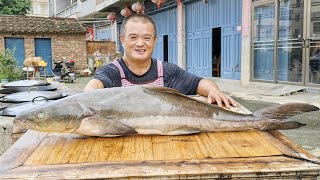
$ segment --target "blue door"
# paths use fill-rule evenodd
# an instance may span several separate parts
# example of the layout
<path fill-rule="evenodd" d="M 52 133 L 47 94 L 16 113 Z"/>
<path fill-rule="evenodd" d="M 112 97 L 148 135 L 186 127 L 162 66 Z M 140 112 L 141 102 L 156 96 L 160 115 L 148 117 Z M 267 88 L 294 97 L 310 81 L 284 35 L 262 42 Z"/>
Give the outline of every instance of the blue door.
<path fill-rule="evenodd" d="M 198 29 L 191 31 L 191 30 L 187 33 L 186 44 L 187 69 L 187 71 L 195 75 L 208 77 L 212 75 L 211 54 L 212 44 L 210 43 L 212 40 L 211 33 L 211 29 L 207 28 L 202 28 L 204 29 Z"/>
<path fill-rule="evenodd" d="M 52 73 L 52 56 L 51 39 L 49 38 L 36 38 L 34 39 L 35 47 L 35 57 L 41 57 L 44 61 L 48 63 L 47 67 L 46 68 L 46 73 L 47 75 L 51 75 Z"/>
<path fill-rule="evenodd" d="M 166 9 L 168 10 L 158 12 L 150 15 L 153 19 L 157 28 L 158 39 L 153 53 L 153 57 L 159 60 L 163 61 L 165 56 L 169 57 L 168 58 L 168 62 L 172 63 L 177 64 L 178 52 L 177 54 L 178 49 L 177 44 L 177 10 L 175 6 L 174 8 Z M 165 36 L 168 36 L 168 41 L 167 43 L 164 47 L 164 42 L 163 40 Z M 164 55 L 164 50 L 165 46 L 169 47 L 168 48 L 168 54 Z"/>
<path fill-rule="evenodd" d="M 229 79 L 238 79 L 239 81 L 241 74 L 241 33 L 237 31 L 236 30 L 236 25 L 231 25 L 233 26 L 226 26 L 222 27 L 222 33 L 221 50 L 222 48 L 221 57 L 222 60 L 221 65 L 221 77 Z"/>
<path fill-rule="evenodd" d="M 182 1 L 185 3 L 186 39 L 186 57 L 187 71 L 196 75 L 209 77 L 212 76 L 212 64 L 214 57 L 212 57 L 212 38 L 212 28 L 221 28 L 221 78 L 240 79 L 241 65 L 241 32 L 237 32 L 237 26 L 241 26 L 242 8 L 242 1 L 236 0 L 221 0 L 209 1 L 209 3 L 204 3 L 200 0 L 194 1 Z"/>
<path fill-rule="evenodd" d="M 14 57 L 18 63 L 19 66 L 23 67 L 23 63 L 25 59 L 25 54 L 24 39 L 22 38 L 13 38 L 9 37 L 11 38 L 5 38 L 5 48 L 8 49 L 12 50 L 14 54 Z"/>

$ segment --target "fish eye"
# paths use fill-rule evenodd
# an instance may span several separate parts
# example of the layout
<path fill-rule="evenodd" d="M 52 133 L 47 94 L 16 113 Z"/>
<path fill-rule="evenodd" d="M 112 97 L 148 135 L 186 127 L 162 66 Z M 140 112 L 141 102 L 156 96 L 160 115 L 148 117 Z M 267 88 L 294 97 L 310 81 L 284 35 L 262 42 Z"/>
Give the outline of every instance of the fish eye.
<path fill-rule="evenodd" d="M 44 114 L 43 113 L 39 113 L 38 116 L 39 120 L 40 119 L 44 118 Z"/>

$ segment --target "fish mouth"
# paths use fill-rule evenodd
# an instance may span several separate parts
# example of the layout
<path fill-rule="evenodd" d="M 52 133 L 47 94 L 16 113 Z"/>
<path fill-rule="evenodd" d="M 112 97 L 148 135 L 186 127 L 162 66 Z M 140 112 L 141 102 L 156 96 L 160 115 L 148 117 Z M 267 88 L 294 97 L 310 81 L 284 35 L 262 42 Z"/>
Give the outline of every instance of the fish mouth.
<path fill-rule="evenodd" d="M 14 125 L 19 127 L 22 128 L 28 129 L 32 129 L 36 127 L 36 124 L 28 120 L 24 119 L 18 119 L 16 117 L 13 121 L 13 123 Z"/>

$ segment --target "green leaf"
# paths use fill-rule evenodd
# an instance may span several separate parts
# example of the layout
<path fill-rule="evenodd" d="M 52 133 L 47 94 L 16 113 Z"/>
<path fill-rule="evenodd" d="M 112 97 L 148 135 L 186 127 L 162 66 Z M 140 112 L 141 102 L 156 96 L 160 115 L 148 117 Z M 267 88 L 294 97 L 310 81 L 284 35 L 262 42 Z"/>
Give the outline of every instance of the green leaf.
<path fill-rule="evenodd" d="M 0 0 L 0 14 L 13 15 L 24 15 L 28 13 L 31 9 L 32 5 L 31 0 Z"/>
<path fill-rule="evenodd" d="M 22 68 L 18 67 L 17 61 L 15 60 L 14 55 L 14 50 L 12 51 L 8 49 L 6 49 L 5 53 L 0 53 L 0 77 L 3 78 L 12 80 L 16 79 L 20 79 L 23 77 L 23 73 Z"/>

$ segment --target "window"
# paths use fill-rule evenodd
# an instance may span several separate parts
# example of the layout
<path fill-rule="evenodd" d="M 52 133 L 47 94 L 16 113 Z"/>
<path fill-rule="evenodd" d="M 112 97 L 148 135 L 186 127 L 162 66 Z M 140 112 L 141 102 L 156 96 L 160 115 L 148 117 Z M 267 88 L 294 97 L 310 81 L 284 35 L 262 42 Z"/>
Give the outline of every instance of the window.
<path fill-rule="evenodd" d="M 296 0 L 296 7 L 300 7 L 301 3 L 300 1 L 302 0 Z"/>
<path fill-rule="evenodd" d="M 297 23 L 300 19 L 300 14 L 296 14 L 295 16 L 295 20 Z"/>
<path fill-rule="evenodd" d="M 298 37 L 300 29 L 299 31 L 299 29 L 295 29 L 294 33 L 294 37 Z"/>
<path fill-rule="evenodd" d="M 320 33 L 320 22 L 314 22 L 313 25 L 313 33 L 316 34 Z"/>
<path fill-rule="evenodd" d="M 47 3 L 46 3 L 38 3 L 38 14 L 44 15 L 48 15 L 48 10 L 49 12 L 48 5 Z"/>

